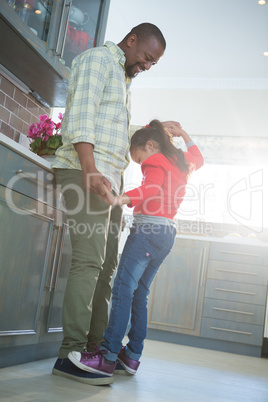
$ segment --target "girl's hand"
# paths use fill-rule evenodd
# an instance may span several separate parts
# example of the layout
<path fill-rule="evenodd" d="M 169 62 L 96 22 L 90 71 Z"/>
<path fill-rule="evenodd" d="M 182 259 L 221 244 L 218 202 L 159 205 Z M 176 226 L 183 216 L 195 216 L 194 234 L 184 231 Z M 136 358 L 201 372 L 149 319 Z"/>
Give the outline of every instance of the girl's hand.
<path fill-rule="evenodd" d="M 183 130 L 179 122 L 171 121 L 165 121 L 167 122 L 162 122 L 162 124 L 167 131 L 174 137 L 182 137 L 185 143 L 186 144 L 191 141 L 191 139 L 189 135 L 187 134 L 185 130 Z"/>
<path fill-rule="evenodd" d="M 168 130 L 170 134 L 175 137 L 179 137 L 182 136 L 184 130 L 182 128 L 180 123 L 179 122 L 171 121 L 164 121 L 166 122 L 162 122 L 162 124 L 164 127 L 164 128 Z"/>
<path fill-rule="evenodd" d="M 100 197 L 108 204 L 111 205 L 119 205 L 130 204 L 131 202 L 130 198 L 125 194 L 119 195 L 120 196 L 115 196 L 109 188 L 105 186 L 105 195 Z"/>
<path fill-rule="evenodd" d="M 115 201 L 116 197 L 112 192 L 109 187 L 105 186 L 105 194 L 102 196 L 101 197 L 107 204 L 111 205 L 115 205 Z"/>

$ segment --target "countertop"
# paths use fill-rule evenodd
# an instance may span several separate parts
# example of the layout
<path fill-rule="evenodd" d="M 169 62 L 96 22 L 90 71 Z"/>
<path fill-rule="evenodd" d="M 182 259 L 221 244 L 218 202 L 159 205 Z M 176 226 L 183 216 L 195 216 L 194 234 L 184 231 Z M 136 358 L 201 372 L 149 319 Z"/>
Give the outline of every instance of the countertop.
<path fill-rule="evenodd" d="M 46 169 L 51 171 L 51 164 L 47 161 L 22 145 L 12 140 L 6 136 L 0 133 L 0 144 L 3 144 L 15 152 L 23 156 L 27 159 L 32 161 L 33 162 Z"/>
<path fill-rule="evenodd" d="M 232 236 L 226 236 L 222 238 L 218 237 L 208 236 L 193 235 L 181 234 L 177 234 L 176 237 L 177 238 L 202 241 L 209 242 L 228 243 L 244 245 L 255 246 L 267 247 L 268 243 L 262 241 L 257 238 L 240 237 Z"/>

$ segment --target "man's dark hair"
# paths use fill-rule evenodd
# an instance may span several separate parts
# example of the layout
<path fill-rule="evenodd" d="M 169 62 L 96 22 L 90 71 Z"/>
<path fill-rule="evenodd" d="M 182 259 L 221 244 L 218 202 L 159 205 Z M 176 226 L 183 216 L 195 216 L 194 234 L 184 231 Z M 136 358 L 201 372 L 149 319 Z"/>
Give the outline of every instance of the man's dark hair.
<path fill-rule="evenodd" d="M 158 27 L 153 24 L 149 23 L 142 23 L 134 27 L 133 27 L 131 31 L 128 33 L 124 39 L 124 42 L 130 36 L 136 33 L 138 40 L 145 40 L 152 36 L 156 38 L 163 48 L 165 50 L 166 46 L 166 42 L 164 37 L 162 33 Z"/>

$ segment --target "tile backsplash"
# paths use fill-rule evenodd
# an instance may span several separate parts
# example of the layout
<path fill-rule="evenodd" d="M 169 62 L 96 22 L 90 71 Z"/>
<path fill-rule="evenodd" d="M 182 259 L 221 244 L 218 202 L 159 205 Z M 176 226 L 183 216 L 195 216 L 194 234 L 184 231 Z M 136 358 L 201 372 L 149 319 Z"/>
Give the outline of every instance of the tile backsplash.
<path fill-rule="evenodd" d="M 30 124 L 39 121 L 39 115 L 45 114 L 50 115 L 50 109 L 43 106 L 33 97 L 29 94 L 24 93 L 12 83 L 2 75 L 0 75 L 0 132 L 15 141 L 20 142 L 24 145 L 27 144 L 27 131 Z"/>

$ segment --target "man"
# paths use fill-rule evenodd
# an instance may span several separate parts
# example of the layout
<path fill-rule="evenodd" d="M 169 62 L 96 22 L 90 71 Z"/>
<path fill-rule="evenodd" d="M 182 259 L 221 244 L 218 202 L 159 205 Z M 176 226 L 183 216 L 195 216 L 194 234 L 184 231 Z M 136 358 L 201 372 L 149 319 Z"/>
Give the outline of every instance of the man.
<path fill-rule="evenodd" d="M 72 247 L 72 263 L 66 288 L 63 306 L 63 340 L 58 358 L 53 369 L 54 374 L 90 384 L 109 384 L 113 381 L 111 377 L 91 374 L 79 369 L 68 360 L 68 353 L 74 350 L 78 351 L 91 350 L 93 341 L 98 345 L 102 342 L 108 319 L 108 305 L 111 293 L 111 279 L 117 264 L 118 245 L 121 228 L 122 207 L 118 206 L 111 208 L 101 199 L 105 196 L 105 185 L 113 190 L 116 195 L 121 193 L 123 172 L 128 164 L 130 108 L 130 86 L 132 78 L 156 64 L 165 52 L 166 42 L 160 30 L 154 24 L 144 23 L 133 28 L 129 34 L 117 45 L 107 41 L 104 46 L 88 50 L 76 58 L 73 63 L 69 83 L 69 89 L 62 128 L 63 146 L 58 150 L 56 160 L 53 166 L 57 184 L 61 186 L 67 207 Z"/>

